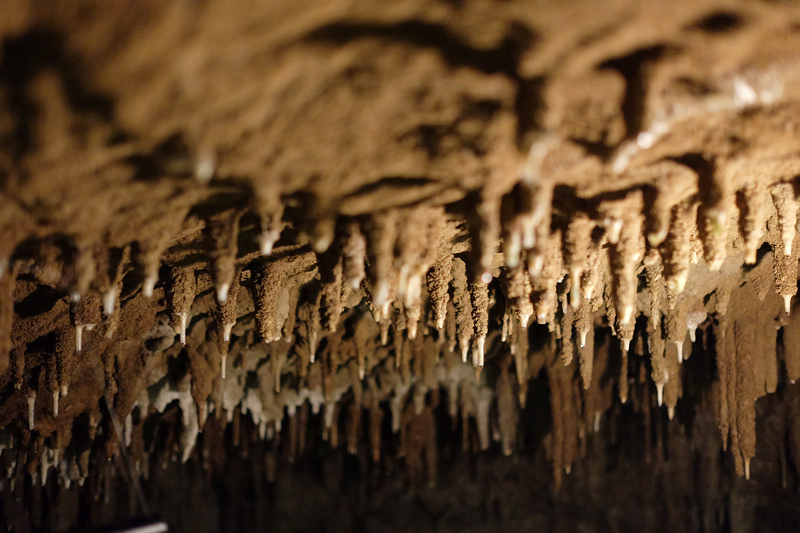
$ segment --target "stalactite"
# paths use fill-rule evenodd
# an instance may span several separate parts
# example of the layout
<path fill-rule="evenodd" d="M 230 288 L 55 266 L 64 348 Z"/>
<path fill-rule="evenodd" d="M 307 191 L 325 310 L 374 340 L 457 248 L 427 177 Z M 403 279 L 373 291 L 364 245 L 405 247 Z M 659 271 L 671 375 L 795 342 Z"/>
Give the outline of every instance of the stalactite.
<path fill-rule="evenodd" d="M 167 296 L 168 306 L 170 310 L 170 315 L 171 325 L 180 338 L 181 345 L 186 345 L 186 329 L 191 314 L 191 310 L 197 287 L 196 275 L 193 267 L 173 267 L 170 272 L 170 282 Z"/>
<path fill-rule="evenodd" d="M 772 186 L 770 190 L 772 199 L 777 212 L 777 226 L 782 246 L 783 255 L 788 256 L 792 255 L 798 217 L 798 204 L 793 184 L 785 182 L 781 182 Z"/>
<path fill-rule="evenodd" d="M 432 307 L 432 312 L 437 330 L 443 330 L 447 314 L 447 310 L 449 298 L 449 289 L 453 266 L 453 256 L 451 252 L 451 248 L 445 243 L 440 243 L 437 257 L 433 265 L 426 275 L 426 279 Z"/>
<path fill-rule="evenodd" d="M 328 331 L 336 331 L 344 305 L 342 301 L 343 275 L 343 259 L 340 250 L 335 246 L 331 246 L 319 259 L 319 263 L 321 287 L 321 298 L 320 302 L 321 326 Z"/>
<path fill-rule="evenodd" d="M 366 275 L 365 268 L 366 258 L 367 242 L 358 225 L 356 222 L 351 222 L 346 225 L 344 241 L 342 245 L 343 263 L 343 275 L 345 280 L 354 290 L 359 288 Z"/>
<path fill-rule="evenodd" d="M 564 266 L 569 274 L 571 281 L 570 304 L 573 309 L 577 309 L 581 298 L 581 278 L 589 266 L 589 256 L 592 245 L 592 232 L 595 226 L 593 221 L 584 213 L 575 213 L 570 220 L 564 235 Z"/>
<path fill-rule="evenodd" d="M 686 283 L 690 266 L 691 246 L 690 241 L 696 218 L 697 203 L 691 200 L 687 200 L 673 207 L 672 221 L 666 238 L 662 246 L 663 262 L 663 275 L 669 290 L 668 294 L 673 296 L 682 293 Z"/>
<path fill-rule="evenodd" d="M 470 344 L 474 331 L 474 326 L 472 306 L 469 290 L 465 263 L 459 258 L 454 258 L 453 263 L 452 283 L 453 291 L 453 303 L 455 308 L 456 326 L 456 336 L 461 352 L 463 362 L 466 362 Z"/>
<path fill-rule="evenodd" d="M 532 300 L 534 304 L 534 310 L 539 324 L 552 324 L 557 303 L 556 286 L 562 276 L 561 234 L 556 230 L 546 239 L 537 241 L 537 248 L 529 255 L 528 262 L 529 273 L 531 277 L 532 289 Z"/>
<path fill-rule="evenodd" d="M 762 242 L 763 232 L 765 221 L 764 197 L 765 193 L 756 182 L 751 182 L 752 183 L 737 193 L 737 201 L 739 205 L 740 213 L 739 225 L 745 248 L 745 264 L 753 264 L 756 262 L 756 254 Z"/>
<path fill-rule="evenodd" d="M 594 353 L 594 329 L 593 318 L 591 310 L 591 303 L 584 299 L 581 303 L 576 313 L 576 317 L 574 323 L 576 332 L 580 340 L 578 345 L 579 367 L 583 388 L 588 390 L 591 384 L 592 380 Z"/>
<path fill-rule="evenodd" d="M 489 328 L 489 292 L 487 284 L 482 281 L 469 283 L 469 289 L 471 300 L 472 319 L 474 326 L 474 337 L 477 348 L 477 358 L 474 357 L 473 366 L 483 367 L 485 355 L 485 343 Z"/>
<path fill-rule="evenodd" d="M 238 210 L 230 210 L 213 217 L 208 221 L 207 227 L 209 242 L 209 252 L 213 278 L 216 289 L 218 301 L 223 302 L 227 300 L 229 290 L 236 272 L 235 262 L 238 250 L 239 222 L 243 213 Z"/>
<path fill-rule="evenodd" d="M 240 277 L 241 273 L 237 270 L 233 276 L 230 288 L 228 292 L 228 297 L 225 302 L 217 301 L 217 318 L 223 334 L 223 341 L 229 343 L 232 329 L 235 325 L 238 317 L 239 295 L 240 286 Z"/>
<path fill-rule="evenodd" d="M 390 299 L 390 293 L 392 284 L 390 278 L 393 268 L 395 243 L 397 236 L 397 229 L 398 215 L 396 211 L 390 211 L 378 214 L 372 217 L 370 225 L 366 232 L 367 240 L 367 256 L 369 267 L 368 275 L 372 289 L 372 301 L 381 310 Z"/>

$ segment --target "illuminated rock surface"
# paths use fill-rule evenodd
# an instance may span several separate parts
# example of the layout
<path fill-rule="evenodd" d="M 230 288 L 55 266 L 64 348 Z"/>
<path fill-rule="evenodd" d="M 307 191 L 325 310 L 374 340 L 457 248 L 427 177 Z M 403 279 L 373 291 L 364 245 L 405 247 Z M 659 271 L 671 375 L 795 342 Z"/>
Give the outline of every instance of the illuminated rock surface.
<path fill-rule="evenodd" d="M 790 3 L 705 1 L 683 2 L 299 1 L 111 2 L 0 2 L 0 269 L 0 520 L 16 531 L 80 531 L 139 513 L 123 448 L 149 502 L 177 530 L 511 530 L 786 531 L 800 519 L 800 311 L 794 313 L 800 243 L 796 242 L 800 167 L 800 9 Z M 106 400 L 120 419 L 117 437 Z"/>

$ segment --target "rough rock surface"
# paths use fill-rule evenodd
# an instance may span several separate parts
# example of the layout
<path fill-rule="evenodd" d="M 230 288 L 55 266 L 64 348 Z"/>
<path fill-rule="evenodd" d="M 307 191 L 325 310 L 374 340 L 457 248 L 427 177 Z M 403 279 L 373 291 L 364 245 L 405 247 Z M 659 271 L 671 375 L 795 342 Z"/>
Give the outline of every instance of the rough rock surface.
<path fill-rule="evenodd" d="M 117 2 L 8 0 L 0 3 L 0 467 L 0 520 L 16 531 L 77 531 L 141 513 L 130 476 L 140 478 L 146 499 L 179 530 L 351 530 L 468 529 L 783 531 L 800 522 L 800 384 L 800 327 L 793 309 L 800 244 L 796 242 L 800 156 L 800 8 L 791 2 L 525 1 L 241 1 Z"/>

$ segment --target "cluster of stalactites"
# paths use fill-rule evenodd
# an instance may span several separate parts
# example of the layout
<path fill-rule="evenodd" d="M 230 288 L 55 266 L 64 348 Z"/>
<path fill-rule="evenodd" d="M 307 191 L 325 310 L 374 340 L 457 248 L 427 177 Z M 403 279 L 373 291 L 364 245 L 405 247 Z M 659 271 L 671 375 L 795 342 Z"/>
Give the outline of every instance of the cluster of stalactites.
<path fill-rule="evenodd" d="M 708 292 L 685 291 L 693 266 L 719 272 L 732 249 L 749 265 L 754 264 L 765 241 L 772 249 L 775 291 L 784 298 L 787 316 L 796 287 L 799 247 L 794 243 L 798 205 L 793 182 L 777 182 L 768 187 L 755 180 L 739 190 L 729 190 L 717 179 L 704 194 L 674 178 L 650 189 L 633 189 L 608 200 L 567 199 L 572 211 L 553 213 L 554 184 L 539 175 L 534 152 L 518 183 L 504 195 L 477 193 L 465 229 L 442 207 L 422 206 L 389 210 L 359 218 L 310 224 L 312 250 L 297 244 L 278 245 L 283 227 L 281 202 L 271 194 L 259 213 L 262 225 L 256 254 L 240 251 L 242 209 L 229 209 L 203 220 L 205 263 L 190 263 L 191 254 L 171 253 L 166 225 L 185 220 L 189 209 L 178 209 L 142 242 L 110 250 L 97 246 L 77 247 L 70 283 L 72 334 L 59 336 L 57 351 L 47 372 L 53 415 L 58 416 L 59 399 L 66 395 L 86 334 L 98 324 L 111 350 L 118 330 L 123 277 L 134 268 L 142 273 L 141 295 L 152 298 L 160 271 L 168 271 L 164 292 L 170 323 L 183 346 L 187 343 L 187 327 L 199 312 L 194 300 L 209 281 L 214 289 L 215 340 L 219 373 L 224 380 L 230 366 L 228 351 L 238 319 L 253 312 L 257 337 L 269 344 L 282 341 L 304 347 L 275 357 L 271 364 L 274 389 L 280 391 L 281 373 L 295 372 L 304 377 L 312 374 L 320 341 L 341 329 L 342 314 L 364 300 L 378 328 L 356 328 L 357 346 L 383 345 L 407 378 L 415 373 L 404 354 L 421 337 L 438 339 L 479 373 L 486 359 L 491 307 L 504 296 L 499 339 L 508 345 L 515 364 L 521 406 L 529 366 L 517 343 L 534 319 L 552 332 L 561 362 L 568 368 L 577 354 L 577 373 L 585 390 L 593 386 L 594 326 L 602 317 L 621 344 L 623 360 L 627 359 L 639 314 L 647 316 L 646 336 L 658 406 L 665 402 L 671 418 L 680 392 L 679 365 L 688 353 L 683 346 L 710 314 L 725 315 L 724 286 L 708 285 L 718 293 L 712 309 L 704 300 Z M 375 354 L 363 348 L 352 349 L 355 383 L 370 379 L 370 370 L 376 367 Z M 14 358 L 17 388 L 26 389 L 29 428 L 33 428 L 37 392 L 24 383 L 24 353 Z M 11 302 L 19 264 L 11 262 L 0 282 L 4 302 Z M 0 310 L 0 341 L 10 344 L 14 307 L 6 304 Z M 327 359 L 328 377 L 351 359 L 341 355 L 334 365 Z M 624 403 L 628 398 L 628 379 L 619 378 L 619 398 Z M 203 403 L 210 394 L 208 385 L 195 390 L 196 402 Z M 746 465 L 755 448 L 744 444 L 740 453 Z M 731 427 L 729 411 L 721 411 L 721 428 Z M 113 358 L 107 358 L 106 380 L 113 381 Z M 161 260 L 166 254 L 171 266 L 161 270 Z M 687 189 L 683 195 L 671 190 L 677 184 Z M 207 407 L 197 410 L 207 417 Z"/>

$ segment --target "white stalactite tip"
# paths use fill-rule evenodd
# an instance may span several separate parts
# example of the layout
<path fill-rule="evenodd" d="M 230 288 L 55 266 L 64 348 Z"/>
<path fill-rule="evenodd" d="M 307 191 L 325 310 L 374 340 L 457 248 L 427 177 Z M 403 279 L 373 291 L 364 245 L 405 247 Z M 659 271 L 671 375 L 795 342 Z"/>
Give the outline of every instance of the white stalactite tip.
<path fill-rule="evenodd" d="M 790 315 L 791 311 L 791 307 L 792 295 L 782 295 L 784 302 L 784 307 L 785 313 L 786 315 Z"/>
<path fill-rule="evenodd" d="M 668 234 L 668 229 L 669 228 L 665 227 L 660 230 L 656 232 L 652 232 L 648 233 L 647 238 L 648 242 L 652 247 L 656 247 L 660 245 L 666 238 Z"/>
<path fill-rule="evenodd" d="M 232 328 L 235 324 L 235 321 L 234 323 L 227 323 L 223 325 L 223 338 L 225 342 L 229 342 Z"/>
<path fill-rule="evenodd" d="M 53 416 L 57 418 L 59 415 L 59 397 L 60 395 L 58 390 L 54 391 L 53 391 L 52 395 L 53 401 Z"/>
<path fill-rule="evenodd" d="M 216 170 L 216 159 L 213 153 L 209 151 L 203 151 L 197 158 L 195 162 L 194 175 L 195 179 L 202 184 L 208 183 L 214 175 Z"/>
<path fill-rule="evenodd" d="M 385 347 L 388 343 L 388 339 L 389 327 L 387 323 L 386 325 L 382 325 L 381 330 L 381 345 Z M 313 361 L 313 355 L 315 354 L 312 354 L 312 363 Z"/>
<path fill-rule="evenodd" d="M 530 320 L 532 316 L 532 313 L 528 312 L 521 312 L 519 318 L 520 325 L 523 330 L 527 330 Z"/>
<path fill-rule="evenodd" d="M 179 313 L 180 321 L 180 328 L 179 332 L 181 345 L 186 345 L 186 329 L 188 318 L 188 313 Z"/>
<path fill-rule="evenodd" d="M 598 411 L 596 411 L 594 415 L 593 426 L 593 431 L 595 434 L 599 432 L 602 414 L 602 412 Z"/>
<path fill-rule="evenodd" d="M 220 303 L 225 303 L 227 300 L 230 287 L 230 283 L 220 283 L 217 287 L 217 298 Z"/>
<path fill-rule="evenodd" d="M 683 341 L 674 341 L 677 349 L 677 354 L 678 362 L 681 363 L 683 362 Z"/>
<path fill-rule="evenodd" d="M 313 250 L 317 253 L 323 253 L 328 250 L 333 241 L 334 235 L 334 229 L 332 224 L 322 223 L 323 224 L 318 224 L 316 229 L 317 235 L 313 240 L 312 245 Z"/>
<path fill-rule="evenodd" d="M 77 325 L 75 326 L 76 330 L 76 346 L 75 351 L 79 354 L 82 350 L 82 334 L 84 326 L 82 325 Z"/>
<path fill-rule="evenodd" d="M 617 244 L 619 239 L 623 223 L 621 219 L 611 219 L 607 224 L 607 228 L 608 242 L 611 244 Z"/>
<path fill-rule="evenodd" d="M 103 296 L 103 309 L 106 316 L 113 314 L 115 308 L 116 300 L 116 291 L 112 288 L 105 292 Z"/>
<path fill-rule="evenodd" d="M 595 288 L 594 283 L 587 283 L 584 287 L 582 293 L 584 300 L 591 301 L 594 291 Z"/>
<path fill-rule="evenodd" d="M 416 338 L 418 325 L 417 322 L 411 322 L 409 323 L 408 324 L 407 331 L 407 335 L 409 340 L 413 340 Z"/>
<path fill-rule="evenodd" d="M 675 407 L 673 406 L 668 406 L 668 416 L 669 420 L 673 420 L 675 412 Z"/>
<path fill-rule="evenodd" d="M 76 303 L 80 301 L 81 296 L 80 293 L 76 292 L 72 292 L 70 296 L 72 302 Z"/>
<path fill-rule="evenodd" d="M 682 293 L 686 285 L 688 272 L 680 272 L 670 278 L 667 282 L 668 287 L 677 294 Z"/>
<path fill-rule="evenodd" d="M 543 269 L 544 263 L 544 258 L 541 254 L 537 254 L 530 262 L 529 267 L 529 273 L 530 277 L 534 279 L 539 277 Z"/>
<path fill-rule="evenodd" d="M 150 298 L 153 296 L 154 289 L 158 279 L 157 275 L 148 275 L 145 279 L 143 283 L 142 290 L 145 297 Z"/>
<path fill-rule="evenodd" d="M 746 251 L 745 260 L 745 264 L 751 265 L 756 263 L 757 257 L 757 247 L 753 246 L 748 246 Z"/>
<path fill-rule="evenodd" d="M 751 458 L 745 456 L 744 461 L 745 478 L 748 480 L 750 479 L 750 466 Z"/>
<path fill-rule="evenodd" d="M 441 331 L 444 327 L 444 325 L 446 318 L 445 316 L 437 316 L 436 322 L 436 326 L 437 330 Z"/>
<path fill-rule="evenodd" d="M 261 252 L 262 256 L 266 256 L 271 255 L 274 245 L 278 240 L 280 235 L 278 231 L 274 230 L 266 230 L 261 233 L 258 238 L 259 247 Z"/>
<path fill-rule="evenodd" d="M 793 239 L 793 235 L 789 236 L 784 236 L 783 238 L 784 250 L 784 255 L 787 256 L 791 256 L 792 250 Z M 792 228 L 792 232 L 794 232 L 794 228 Z"/>
<path fill-rule="evenodd" d="M 485 336 L 481 336 L 477 338 L 478 358 L 478 367 L 484 367 L 485 351 L 485 340 L 486 340 Z"/>
<path fill-rule="evenodd" d="M 358 370 L 359 380 L 363 381 L 365 378 L 365 369 L 363 365 L 359 365 Z"/>
<path fill-rule="evenodd" d="M 662 406 L 663 402 L 663 393 L 664 383 L 662 382 L 658 382 L 660 383 L 656 383 L 657 393 L 657 403 L 659 407 Z"/>
<path fill-rule="evenodd" d="M 224 379 L 226 378 L 226 371 L 227 355 L 222 355 L 221 360 L 221 378 Z"/>
<path fill-rule="evenodd" d="M 462 363 L 467 363 L 469 350 L 469 341 L 467 340 L 462 340 L 460 343 L 461 352 L 462 356 Z"/>
<path fill-rule="evenodd" d="M 67 384 L 63 384 L 60 389 L 61 395 L 62 397 L 66 397 L 68 394 L 69 389 L 69 385 Z"/>
<path fill-rule="evenodd" d="M 627 352 L 629 351 L 631 342 L 631 339 L 623 339 L 622 342 L 622 346 L 624 351 Z"/>
<path fill-rule="evenodd" d="M 697 326 L 693 326 L 688 328 L 689 336 L 692 343 L 696 342 L 696 334 Z"/>
<path fill-rule="evenodd" d="M 392 302 L 387 300 L 383 302 L 380 309 L 381 317 L 386 319 L 390 319 L 390 307 Z"/>
<path fill-rule="evenodd" d="M 584 348 L 586 344 L 586 339 L 588 334 L 588 330 L 584 330 L 580 332 L 580 348 Z"/>
<path fill-rule="evenodd" d="M 522 239 L 521 234 L 517 231 L 513 231 L 504 242 L 504 253 L 506 265 L 510 268 L 515 268 L 518 266 L 519 262 L 522 244 Z"/>
<path fill-rule="evenodd" d="M 625 326 L 629 324 L 633 315 L 634 309 L 633 305 L 625 305 L 620 314 L 620 325 Z"/>

